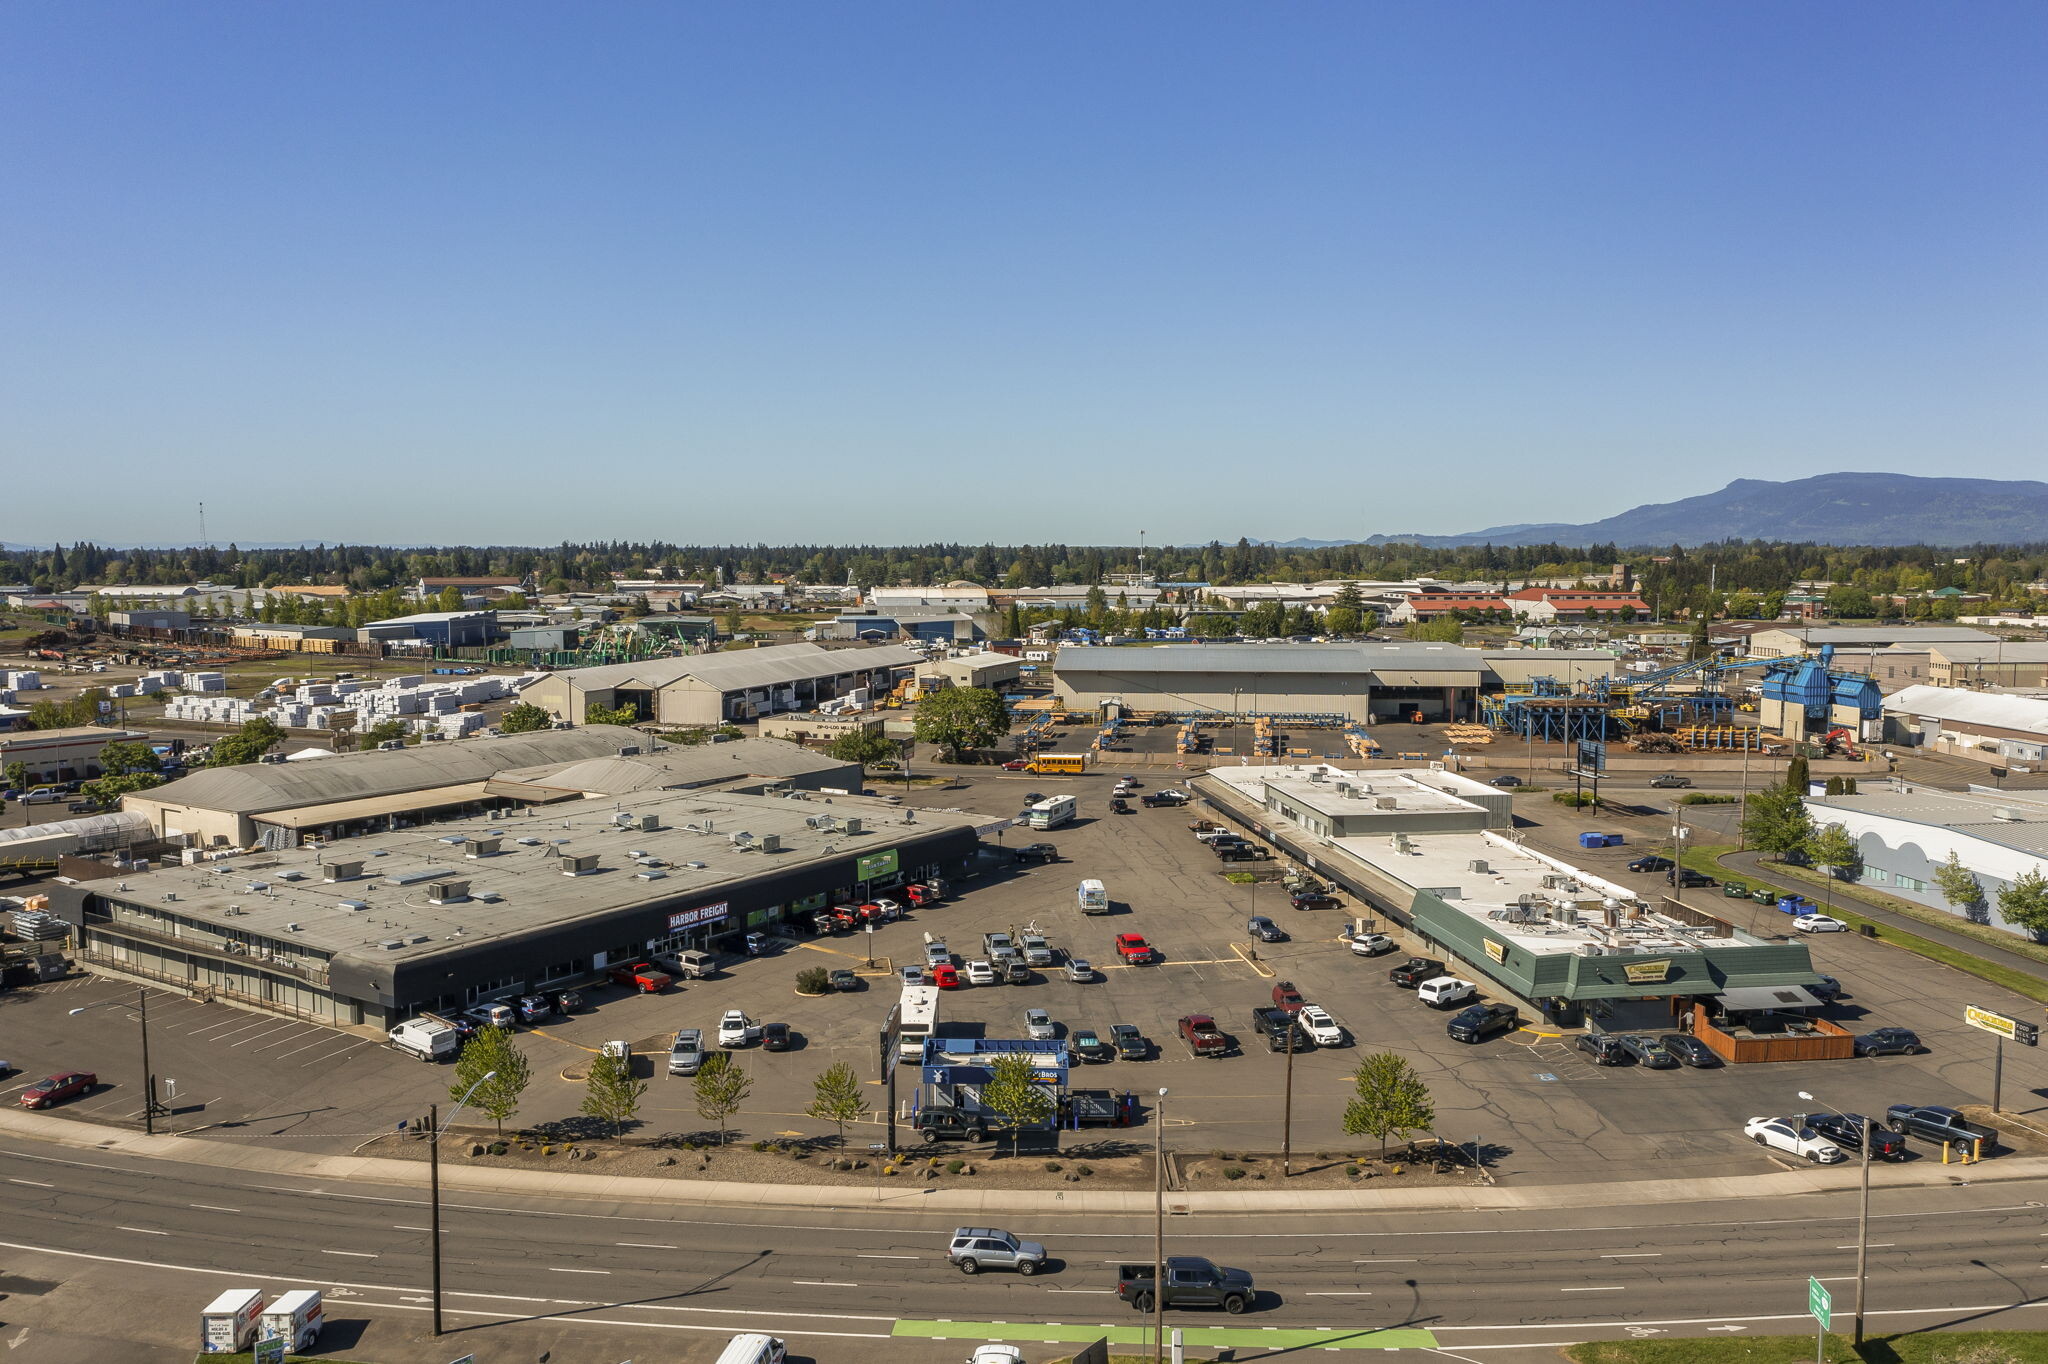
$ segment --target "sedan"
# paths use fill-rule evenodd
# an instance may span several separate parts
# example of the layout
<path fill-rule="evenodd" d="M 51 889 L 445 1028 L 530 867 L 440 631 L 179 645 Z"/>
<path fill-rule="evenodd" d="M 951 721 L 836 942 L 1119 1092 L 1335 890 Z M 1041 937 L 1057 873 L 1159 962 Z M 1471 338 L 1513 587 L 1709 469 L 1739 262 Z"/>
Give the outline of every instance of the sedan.
<path fill-rule="evenodd" d="M 1332 1047 L 1342 1045 L 1345 1039 L 1345 1030 L 1337 1020 L 1319 1005 L 1307 1004 L 1297 1012 L 1296 1019 L 1308 1036 L 1317 1046 Z"/>
<path fill-rule="evenodd" d="M 1690 1034 L 1672 1033 L 1661 1036 L 1658 1041 L 1667 1052 L 1683 1065 L 1695 1068 L 1715 1068 L 1723 1064 L 1718 1055 L 1699 1038 Z"/>
<path fill-rule="evenodd" d="M 1075 983 L 1087 983 L 1095 980 L 1095 973 L 1090 963 L 1084 959 L 1070 957 L 1065 963 L 1062 969 L 1066 980 Z"/>
<path fill-rule="evenodd" d="M 1110 1041 L 1121 1059 L 1139 1061 L 1149 1059 L 1152 1053 L 1152 1045 L 1136 1026 L 1125 1023 L 1112 1024 L 1109 1030 Z"/>
<path fill-rule="evenodd" d="M 862 983 L 856 973 L 850 969 L 841 968 L 832 970 L 829 974 L 828 981 L 831 989 L 838 992 L 852 992 L 862 989 Z"/>
<path fill-rule="evenodd" d="M 1341 902 L 1334 896 L 1326 893 L 1308 892 L 1293 895 L 1290 899 L 1292 909 L 1301 910 L 1335 909 L 1339 907 Z"/>
<path fill-rule="evenodd" d="M 770 1022 L 760 1025 L 759 1037 L 763 1050 L 773 1052 L 785 1052 L 791 1050 L 796 1037 L 787 1023 Z"/>
<path fill-rule="evenodd" d="M 1655 1039 L 1647 1035 L 1620 1035 L 1618 1041 L 1623 1050 L 1640 1064 L 1649 1068 L 1676 1068 L 1680 1062 Z"/>
<path fill-rule="evenodd" d="M 1491 780 L 1492 785 L 1499 788 L 1510 788 L 1525 785 L 1524 778 L 1511 774 L 1504 774 Z"/>
<path fill-rule="evenodd" d="M 1053 1040 L 1056 1036 L 1057 1028 L 1046 1009 L 1033 1008 L 1025 1010 L 1024 1017 L 1027 1037 L 1033 1040 Z"/>
<path fill-rule="evenodd" d="M 1891 1054 L 1923 1054 L 1927 1050 L 1913 1030 L 1895 1027 L 1882 1027 L 1865 1034 L 1857 1035 L 1853 1041 L 1853 1052 L 1858 1057 Z"/>
<path fill-rule="evenodd" d="M 1367 957 L 1380 955 L 1397 950 L 1397 945 L 1392 938 L 1386 935 L 1373 933 L 1356 933 L 1348 939 L 1349 950 L 1354 954 Z"/>
<path fill-rule="evenodd" d="M 1690 868 L 1677 868 L 1667 873 L 1667 881 L 1685 888 L 1710 887 L 1719 884 L 1715 878 Z"/>
<path fill-rule="evenodd" d="M 1867 1119 L 1861 1114 L 1824 1113 L 1794 1116 L 1787 1121 L 1810 1128 L 1847 1151 L 1860 1152 Z M 1870 1127 L 1872 1139 L 1870 1153 L 1873 1158 L 1900 1161 L 1907 1159 L 1907 1145 L 1904 1135 L 1871 1120 Z"/>
<path fill-rule="evenodd" d="M 1627 869 L 1632 872 L 1644 873 L 1667 872 L 1675 865 L 1672 859 L 1656 855 L 1647 855 L 1628 862 Z"/>
<path fill-rule="evenodd" d="M 1250 918 L 1247 922 L 1247 932 L 1257 941 L 1269 943 L 1285 942 L 1290 936 L 1268 917 L 1261 915 Z"/>
<path fill-rule="evenodd" d="M 1072 1033 L 1069 1040 L 1070 1049 L 1083 1063 L 1096 1063 L 1109 1062 L 1117 1057 L 1116 1048 L 1103 1039 L 1091 1028 L 1079 1028 Z"/>
<path fill-rule="evenodd" d="M 88 1093 L 98 1085 L 96 1074 L 86 1072 L 68 1072 L 54 1075 L 23 1090 L 18 1099 L 20 1106 L 31 1109 L 42 1109 L 54 1103 Z"/>
<path fill-rule="evenodd" d="M 1837 1163 L 1845 1158 L 1842 1150 L 1809 1126 L 1797 1125 L 1788 1119 L 1759 1116 L 1751 1118 L 1744 1126 L 1743 1132 L 1759 1144 L 1787 1152 L 1818 1164 Z"/>
<path fill-rule="evenodd" d="M 1806 933 L 1846 932 L 1850 926 L 1845 922 L 1824 914 L 1810 914 L 1795 918 L 1794 926 L 1798 931 Z"/>
<path fill-rule="evenodd" d="M 996 984 L 996 974 L 993 966 L 989 961 L 978 959 L 967 962 L 965 970 L 966 979 L 971 985 L 980 986 Z"/>
<path fill-rule="evenodd" d="M 1002 768 L 1009 771 L 1026 771 L 1030 766 L 1029 760 L 1018 759 L 1004 762 Z"/>

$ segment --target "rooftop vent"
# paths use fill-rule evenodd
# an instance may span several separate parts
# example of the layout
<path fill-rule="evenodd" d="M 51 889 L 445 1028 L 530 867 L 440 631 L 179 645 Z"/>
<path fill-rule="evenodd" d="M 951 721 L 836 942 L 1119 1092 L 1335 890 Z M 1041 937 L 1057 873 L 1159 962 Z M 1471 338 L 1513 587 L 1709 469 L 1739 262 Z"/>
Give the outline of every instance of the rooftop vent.
<path fill-rule="evenodd" d="M 495 855 L 500 851 L 501 839 L 497 837 L 476 839 L 469 843 L 465 852 L 466 857 L 473 859 Z"/>
<path fill-rule="evenodd" d="M 428 899 L 431 904 L 449 904 L 465 902 L 469 897 L 469 882 L 465 880 L 441 880 L 428 887 Z"/>
<path fill-rule="evenodd" d="M 338 907 L 345 912 L 355 913 L 368 911 L 369 906 L 367 902 L 354 900 L 345 900 L 338 902 Z"/>
<path fill-rule="evenodd" d="M 269 883 L 262 881 L 251 881 L 246 883 L 244 889 L 246 894 L 261 894 L 269 890 Z"/>
<path fill-rule="evenodd" d="M 618 756 L 625 757 L 638 756 L 641 751 L 640 745 L 623 745 L 618 750 Z"/>
<path fill-rule="evenodd" d="M 643 881 L 653 881 L 666 878 L 667 874 L 665 870 L 650 867 L 643 868 L 635 873 L 635 879 Z"/>
<path fill-rule="evenodd" d="M 481 903 L 494 904 L 500 902 L 502 897 L 497 891 L 478 891 L 474 898 Z"/>
<path fill-rule="evenodd" d="M 579 876 L 589 874 L 597 870 L 598 854 L 593 854 L 561 855 L 562 874 L 569 876 Z"/>
<path fill-rule="evenodd" d="M 393 938 L 379 941 L 379 945 L 382 949 L 394 951 L 399 950 L 405 945 L 402 940 Z"/>
<path fill-rule="evenodd" d="M 2009 822 L 2025 822 L 2025 814 L 2020 810 L 2013 807 L 1995 807 L 1992 812 L 1993 818 L 2000 821 Z"/>
<path fill-rule="evenodd" d="M 306 873 L 297 869 L 289 869 L 278 873 L 277 879 L 288 882 L 294 882 L 304 879 Z"/>
<path fill-rule="evenodd" d="M 289 922 L 284 925 L 284 931 L 291 933 L 299 933 L 302 929 L 301 924 L 294 922 Z"/>

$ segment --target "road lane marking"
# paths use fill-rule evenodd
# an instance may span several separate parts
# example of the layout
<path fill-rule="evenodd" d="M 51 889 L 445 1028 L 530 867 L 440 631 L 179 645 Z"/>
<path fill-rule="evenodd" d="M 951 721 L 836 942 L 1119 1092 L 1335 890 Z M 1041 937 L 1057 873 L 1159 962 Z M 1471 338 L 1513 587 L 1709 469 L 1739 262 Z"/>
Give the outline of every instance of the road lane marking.
<path fill-rule="evenodd" d="M 219 1205 L 211 1205 L 200 1203 L 189 1203 L 188 1207 L 196 1209 L 209 1210 L 238 1214 L 242 1211 L 237 1208 L 226 1207 Z"/>
<path fill-rule="evenodd" d="M 116 1229 L 130 1232 L 163 1236 L 170 1235 L 166 1231 L 128 1226 L 120 1226 Z"/>
<path fill-rule="evenodd" d="M 1565 1292 L 1612 1291 L 1624 1291 L 1626 1286 L 1620 1285 L 1611 1285 L 1609 1286 L 1582 1286 L 1562 1288 L 1558 1291 Z"/>
<path fill-rule="evenodd" d="M 1632 1253 L 1609 1253 L 1600 1255 L 1599 1258 L 1662 1258 L 1663 1252 L 1634 1252 Z"/>
<path fill-rule="evenodd" d="M 1419 1263 L 1419 1257 L 1407 1257 L 1403 1258 L 1354 1259 L 1353 1264 Z"/>
<path fill-rule="evenodd" d="M 50 1183 L 10 1177 L 7 1182 L 15 1184 L 46 1188 L 56 1188 L 54 1184 Z"/>
<path fill-rule="evenodd" d="M 612 1271 L 594 1269 L 550 1267 L 550 1272 L 561 1272 L 585 1274 L 609 1275 Z"/>
<path fill-rule="evenodd" d="M 1075 1289 L 1053 1288 L 1047 1292 L 1072 1294 L 1076 1293 L 1085 1294 L 1113 1294 L 1116 1290 L 1098 1289 Z"/>
<path fill-rule="evenodd" d="M 1342 1291 L 1333 1290 L 1329 1291 L 1316 1291 L 1308 1292 L 1303 1296 L 1320 1296 L 1329 1297 L 1352 1296 L 1373 1296 L 1372 1291 Z"/>
<path fill-rule="evenodd" d="M 1895 1246 L 1897 1243 L 1869 1243 L 1869 1248 L 1873 1249 L 1878 1248 L 1887 1248 Z M 1850 1243 L 1845 1245 L 1840 1245 L 1835 1248 L 1839 1249 L 1857 1249 L 1857 1243 Z"/>
<path fill-rule="evenodd" d="M 646 1243 L 632 1243 L 620 1242 L 614 1244 L 619 1247 L 661 1249 L 668 1250 L 678 1250 L 679 1246 L 666 1244 Z"/>
<path fill-rule="evenodd" d="M 811 1286 L 826 1286 L 859 1287 L 857 1283 L 841 1281 L 823 1281 L 791 1280 L 792 1285 Z"/>
<path fill-rule="evenodd" d="M 372 1253 L 330 1249 L 323 1249 L 320 1253 L 336 1256 L 343 1256 L 355 1258 L 379 1258 L 378 1254 Z"/>
<path fill-rule="evenodd" d="M 858 1253 L 855 1258 L 893 1259 L 902 1260 L 915 1260 L 924 1258 L 916 1255 L 900 1254 Z"/>

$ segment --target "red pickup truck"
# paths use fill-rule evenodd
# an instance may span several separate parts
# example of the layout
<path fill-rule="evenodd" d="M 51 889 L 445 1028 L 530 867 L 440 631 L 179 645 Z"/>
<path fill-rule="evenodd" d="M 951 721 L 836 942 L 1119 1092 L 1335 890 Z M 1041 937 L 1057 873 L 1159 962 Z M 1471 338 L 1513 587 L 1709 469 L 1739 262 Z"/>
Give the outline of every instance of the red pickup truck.
<path fill-rule="evenodd" d="M 637 992 L 648 993 L 664 992 L 672 982 L 672 977 L 647 961 L 627 966 L 614 967 L 607 974 L 613 983 Z"/>
<path fill-rule="evenodd" d="M 1225 1056 L 1231 1049 L 1230 1039 L 1208 1015 L 1192 1015 L 1179 1018 L 1178 1030 L 1194 1056 Z"/>
<path fill-rule="evenodd" d="M 1138 965 L 1151 963 L 1154 958 L 1153 949 L 1142 935 L 1135 933 L 1122 933 L 1115 936 L 1114 947 L 1119 958 L 1127 964 Z"/>

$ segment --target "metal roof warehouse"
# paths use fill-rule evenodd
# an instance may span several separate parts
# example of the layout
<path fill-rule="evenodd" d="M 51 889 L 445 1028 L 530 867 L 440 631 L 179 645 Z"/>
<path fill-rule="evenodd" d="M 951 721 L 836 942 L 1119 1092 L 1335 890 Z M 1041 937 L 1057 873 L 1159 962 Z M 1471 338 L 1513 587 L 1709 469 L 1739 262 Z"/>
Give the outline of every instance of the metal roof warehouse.
<path fill-rule="evenodd" d="M 709 654 L 672 657 L 555 672 L 526 688 L 521 697 L 572 723 L 580 723 L 592 704 L 605 709 L 631 708 L 641 719 L 671 724 L 706 726 L 792 710 L 805 710 L 861 687 L 884 688 L 925 657 L 920 651 L 901 645 L 829 649 L 810 642 Z"/>

